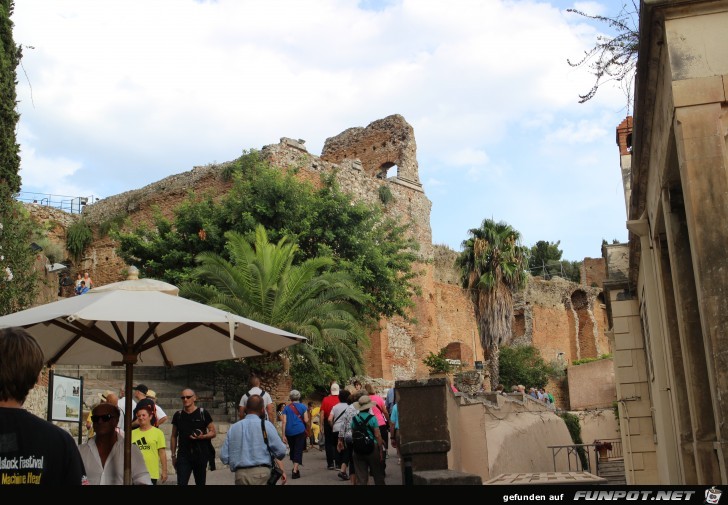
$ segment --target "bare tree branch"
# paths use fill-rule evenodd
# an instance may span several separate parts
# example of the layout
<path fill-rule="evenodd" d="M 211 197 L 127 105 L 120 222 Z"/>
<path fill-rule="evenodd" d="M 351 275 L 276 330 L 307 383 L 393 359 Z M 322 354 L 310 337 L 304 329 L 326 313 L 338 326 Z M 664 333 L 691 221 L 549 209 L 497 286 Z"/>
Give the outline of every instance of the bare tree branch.
<path fill-rule="evenodd" d="M 624 3 L 616 17 L 589 14 L 579 10 L 571 8 L 566 11 L 606 24 L 612 31 L 616 32 L 616 36 L 598 35 L 594 46 L 584 54 L 579 61 L 566 60 L 571 67 L 587 67 L 595 78 L 592 88 L 586 93 L 579 96 L 579 103 L 584 103 L 594 97 L 601 86 L 605 83 L 611 81 L 619 82 L 627 97 L 628 107 L 631 102 L 633 86 L 634 72 L 636 67 L 639 37 L 638 23 L 639 15 L 639 7 L 635 0 L 630 0 L 630 3 Z"/>

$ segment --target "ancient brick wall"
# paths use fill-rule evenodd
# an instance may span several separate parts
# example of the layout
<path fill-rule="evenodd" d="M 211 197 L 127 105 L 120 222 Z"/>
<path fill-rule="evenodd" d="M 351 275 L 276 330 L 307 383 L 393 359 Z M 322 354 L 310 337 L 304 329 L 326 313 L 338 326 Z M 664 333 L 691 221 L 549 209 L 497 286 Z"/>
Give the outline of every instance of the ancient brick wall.
<path fill-rule="evenodd" d="M 429 351 L 436 352 L 446 346 L 469 366 L 484 359 L 470 299 L 460 287 L 459 273 L 453 264 L 458 253 L 442 245 L 433 245 L 430 224 L 431 203 L 422 190 L 417 172 L 416 146 L 412 129 L 401 116 L 395 115 L 372 123 L 365 128 L 353 128 L 328 139 L 321 157 L 308 153 L 304 141 L 282 137 L 279 143 L 262 147 L 261 154 L 279 169 L 296 168 L 297 177 L 318 186 L 323 174 L 334 174 L 340 186 L 359 200 L 382 206 L 385 213 L 401 222 L 411 223 L 410 233 L 420 245 L 418 253 L 421 262 L 413 266 L 424 274 L 416 280 L 422 289 L 422 295 L 416 298 L 409 322 L 397 317 L 381 322 L 379 329 L 370 333 L 371 346 L 365 353 L 367 375 L 384 380 L 407 379 L 426 376 L 428 372 L 422 361 Z M 591 353 L 608 352 L 604 307 L 597 298 L 601 290 L 556 278 L 550 281 L 531 278 L 524 291 L 514 298 L 514 343 L 530 343 L 540 348 L 547 362 L 562 352 L 565 362 L 585 356 L 582 348 L 589 348 Z M 229 162 L 217 165 L 211 164 L 165 178 L 142 188 L 106 198 L 84 208 L 83 217 L 92 224 L 99 225 L 121 216 L 131 216 L 135 225 L 151 222 L 156 208 L 169 218 L 191 190 L 198 197 L 225 194 L 231 183 L 222 179 L 221 173 Z M 97 286 L 125 279 L 127 266 L 116 253 L 116 243 L 108 237 L 97 236 L 75 268 L 79 271 L 88 270 Z M 47 215 L 35 213 L 38 219 L 60 223 L 55 235 L 65 243 L 65 227 L 80 217 L 51 209 Z M 589 262 L 587 279 L 597 279 L 600 259 Z M 582 291 L 585 302 L 574 309 L 571 296 L 577 289 Z M 380 190 L 383 186 L 389 189 L 393 198 L 385 206 L 380 197 Z M 381 178 L 390 164 L 398 166 L 398 176 Z"/>
<path fill-rule="evenodd" d="M 335 136 L 326 139 L 321 156 L 321 160 L 339 163 L 347 159 L 360 159 L 364 171 L 368 176 L 385 179 L 390 168 L 397 166 L 396 178 L 420 186 L 416 153 L 416 143 L 413 129 L 400 114 L 395 114 L 379 120 L 374 121 L 365 128 L 359 127 L 350 128 Z"/>
<path fill-rule="evenodd" d="M 582 285 L 592 287 L 597 287 L 601 288 L 607 277 L 606 272 L 606 264 L 603 258 L 584 258 L 581 268 L 581 275 Z"/>

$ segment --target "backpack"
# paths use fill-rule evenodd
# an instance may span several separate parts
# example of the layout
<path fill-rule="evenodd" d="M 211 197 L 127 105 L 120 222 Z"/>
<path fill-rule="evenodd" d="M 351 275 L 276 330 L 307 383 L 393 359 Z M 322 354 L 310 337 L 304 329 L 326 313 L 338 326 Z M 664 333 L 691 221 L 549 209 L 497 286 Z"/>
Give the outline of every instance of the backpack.
<path fill-rule="evenodd" d="M 368 426 L 368 422 L 374 415 L 370 414 L 362 421 L 358 416 L 353 419 L 354 425 L 352 428 L 353 451 L 358 454 L 363 455 L 367 455 L 373 452 L 375 445 L 374 439 L 371 435 Z"/>

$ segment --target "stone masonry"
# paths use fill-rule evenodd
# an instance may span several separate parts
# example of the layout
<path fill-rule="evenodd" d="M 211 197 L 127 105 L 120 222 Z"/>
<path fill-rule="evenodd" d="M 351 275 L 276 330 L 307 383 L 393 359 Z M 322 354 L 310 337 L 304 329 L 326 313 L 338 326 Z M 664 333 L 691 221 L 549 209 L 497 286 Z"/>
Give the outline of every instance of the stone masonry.
<path fill-rule="evenodd" d="M 448 347 L 448 356 L 472 368 L 474 361 L 484 361 L 483 349 L 479 341 L 472 303 L 459 284 L 459 275 L 454 265 L 457 253 L 442 245 L 433 246 L 430 219 L 431 204 L 419 181 L 414 131 L 402 116 L 396 114 L 371 123 L 365 128 L 351 128 L 327 140 L 320 158 L 307 152 L 304 141 L 283 137 L 278 144 L 264 146 L 260 152 L 273 165 L 283 170 L 296 168 L 298 177 L 319 185 L 321 174 L 334 174 L 339 184 L 357 198 L 373 205 L 380 205 L 388 216 L 411 224 L 410 232 L 420 245 L 420 262 L 413 267 L 423 273 L 417 280 L 422 290 L 412 311 L 413 323 L 398 317 L 381 321 L 381 329 L 370 334 L 371 347 L 365 354 L 367 376 L 389 381 L 427 376 L 422 357 L 443 347 Z M 563 351 L 560 359 L 569 360 L 610 352 L 604 330 L 603 304 L 599 302 L 600 289 L 559 280 L 547 281 L 534 278 L 516 301 L 514 324 L 515 342 L 530 343 L 540 348 L 547 362 Z M 174 208 L 192 193 L 199 198 L 224 194 L 231 185 L 220 176 L 227 163 L 195 167 L 190 171 L 170 176 L 142 188 L 106 198 L 85 207 L 81 216 L 97 228 L 97 235 L 79 263 L 71 266 L 71 275 L 88 270 L 97 286 L 125 279 L 127 266 L 116 254 L 117 244 L 107 236 L 98 235 L 98 230 L 105 222 L 130 215 L 134 224 L 151 223 L 155 210 L 170 218 Z M 68 226 L 63 219 L 49 215 L 36 204 L 28 207 L 39 221 L 51 220 Z M 386 186 L 394 198 L 385 206 L 379 198 L 381 186 Z M 599 279 L 599 263 L 595 261 L 588 264 L 589 277 Z M 387 169 L 397 166 L 397 175 L 387 177 Z"/>

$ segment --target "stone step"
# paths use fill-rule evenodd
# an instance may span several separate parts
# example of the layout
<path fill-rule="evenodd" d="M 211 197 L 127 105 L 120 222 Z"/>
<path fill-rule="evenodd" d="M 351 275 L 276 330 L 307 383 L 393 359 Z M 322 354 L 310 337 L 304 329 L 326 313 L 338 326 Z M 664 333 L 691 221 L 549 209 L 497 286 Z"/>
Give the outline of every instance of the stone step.
<path fill-rule="evenodd" d="M 604 460 L 599 462 L 599 470 L 598 472 L 599 476 L 607 479 L 609 485 L 626 485 L 626 477 L 625 473 L 624 460 Z"/>

